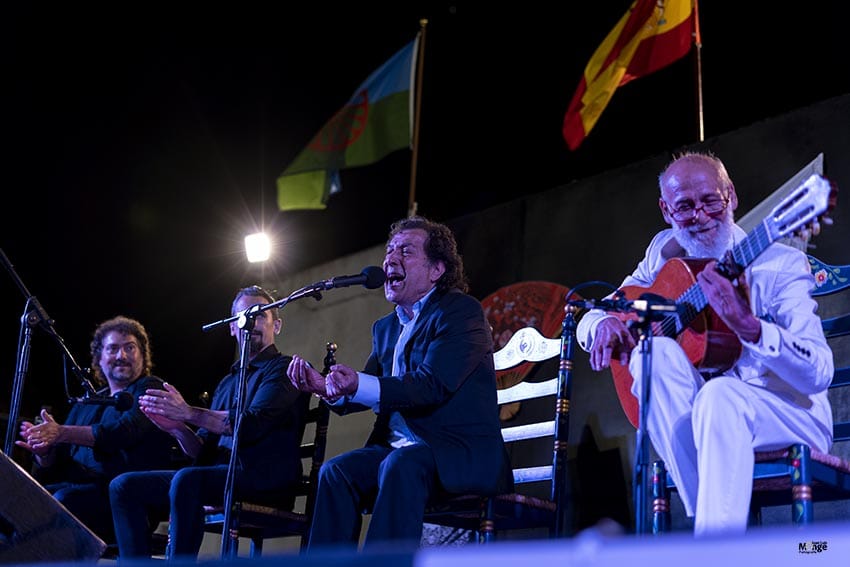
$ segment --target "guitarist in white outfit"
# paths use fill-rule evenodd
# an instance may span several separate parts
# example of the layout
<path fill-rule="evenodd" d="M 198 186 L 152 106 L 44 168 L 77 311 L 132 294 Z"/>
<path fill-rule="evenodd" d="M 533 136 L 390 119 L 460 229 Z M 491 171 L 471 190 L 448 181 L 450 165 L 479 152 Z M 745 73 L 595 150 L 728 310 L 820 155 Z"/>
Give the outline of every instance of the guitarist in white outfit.
<path fill-rule="evenodd" d="M 647 426 L 654 447 L 667 466 L 677 486 L 688 516 L 695 516 L 695 534 L 745 533 L 751 496 L 754 450 L 779 449 L 799 441 L 826 453 L 832 444 L 832 414 L 826 392 L 833 375 L 833 355 L 823 335 L 814 300 L 808 295 L 815 283 L 804 253 L 776 242 L 765 247 L 734 283 L 719 273 L 712 261 L 695 279 L 709 305 L 742 343 L 741 355 L 732 367 L 707 380 L 675 339 L 655 336 L 652 343 L 651 395 Z M 722 162 L 710 154 L 687 153 L 674 160 L 659 176 L 661 195 L 659 203 L 664 219 L 673 227 L 656 234 L 635 271 L 623 281 L 622 286 L 651 286 L 669 258 L 686 257 L 719 258 L 748 235 L 732 220 L 738 201 L 733 185 Z M 626 363 L 634 381 L 631 392 L 640 400 L 641 357 L 634 338 L 621 319 L 594 309 L 583 316 L 577 331 L 580 346 L 589 352 L 592 369 L 599 370 Z"/>

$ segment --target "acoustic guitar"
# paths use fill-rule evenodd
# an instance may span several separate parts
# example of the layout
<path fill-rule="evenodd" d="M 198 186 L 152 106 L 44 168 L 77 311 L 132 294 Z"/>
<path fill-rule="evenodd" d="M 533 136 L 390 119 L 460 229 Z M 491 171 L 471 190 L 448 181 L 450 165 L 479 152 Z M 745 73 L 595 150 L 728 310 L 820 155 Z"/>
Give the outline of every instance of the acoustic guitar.
<path fill-rule="evenodd" d="M 725 371 L 734 365 L 741 353 L 741 345 L 737 337 L 711 308 L 695 278 L 712 259 L 673 258 L 664 263 L 651 287 L 625 286 L 620 290 L 626 299 L 635 300 L 648 293 L 670 299 L 675 298 L 676 311 L 652 324 L 652 336 L 664 336 L 676 339 L 694 366 L 707 376 Z M 776 240 L 813 227 L 815 232 L 819 229 L 818 221 L 835 205 L 835 194 L 829 181 L 816 174 L 810 177 L 774 208 L 766 218 L 718 262 L 718 270 L 731 279 L 735 278 Z M 638 427 L 638 402 L 631 392 L 633 379 L 627 367 L 612 359 L 611 366 L 615 388 L 624 411 L 632 425 Z M 632 313 L 614 313 L 626 323 L 638 317 Z"/>

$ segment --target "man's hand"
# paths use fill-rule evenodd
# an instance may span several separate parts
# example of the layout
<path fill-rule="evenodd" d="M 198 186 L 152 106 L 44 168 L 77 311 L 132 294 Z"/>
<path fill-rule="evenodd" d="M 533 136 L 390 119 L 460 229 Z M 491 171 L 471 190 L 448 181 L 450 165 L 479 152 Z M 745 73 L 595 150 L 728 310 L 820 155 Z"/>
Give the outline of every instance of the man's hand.
<path fill-rule="evenodd" d="M 311 366 L 309 362 L 297 355 L 293 355 L 292 361 L 290 363 L 287 370 L 287 374 L 293 386 L 300 391 L 317 395 L 324 398 L 328 396 L 325 377 Z"/>
<path fill-rule="evenodd" d="M 182 429 L 186 426 L 183 421 L 171 419 L 162 415 L 155 413 L 151 410 L 144 407 L 140 406 L 142 413 L 155 425 L 160 429 L 170 434 L 175 435 L 177 431 Z"/>
<path fill-rule="evenodd" d="M 631 351 L 636 345 L 634 338 L 624 323 L 616 317 L 608 317 L 598 322 L 590 351 L 590 365 L 593 370 L 599 371 L 609 367 L 612 359 L 617 359 L 623 366 L 628 364 Z"/>
<path fill-rule="evenodd" d="M 749 290 L 743 278 L 739 278 L 739 287 L 734 287 L 730 281 L 715 269 L 716 262 L 710 262 L 697 276 L 697 280 L 707 300 L 715 312 L 738 337 L 748 342 L 756 342 L 760 339 L 761 331 L 760 321 L 754 316 L 749 305 L 747 296 Z"/>
<path fill-rule="evenodd" d="M 327 396 L 333 400 L 346 395 L 352 395 L 356 393 L 359 385 L 359 377 L 356 371 L 348 366 L 338 364 L 331 367 L 326 379 L 326 384 Z"/>
<path fill-rule="evenodd" d="M 28 450 L 37 456 L 46 456 L 55 445 L 61 441 L 62 426 L 56 422 L 52 416 L 46 410 L 42 409 L 40 413 L 43 423 L 36 425 L 26 421 L 21 424 L 20 435 L 23 440 L 16 441 L 16 445 Z"/>
<path fill-rule="evenodd" d="M 178 390 L 169 384 L 164 382 L 163 389 L 147 389 L 145 395 L 139 396 L 139 406 L 142 412 L 150 418 L 160 427 L 172 425 L 176 422 L 189 422 L 194 410 L 184 399 Z M 162 418 L 158 421 L 152 418 L 153 415 Z M 172 430 L 163 428 L 166 432 Z"/>

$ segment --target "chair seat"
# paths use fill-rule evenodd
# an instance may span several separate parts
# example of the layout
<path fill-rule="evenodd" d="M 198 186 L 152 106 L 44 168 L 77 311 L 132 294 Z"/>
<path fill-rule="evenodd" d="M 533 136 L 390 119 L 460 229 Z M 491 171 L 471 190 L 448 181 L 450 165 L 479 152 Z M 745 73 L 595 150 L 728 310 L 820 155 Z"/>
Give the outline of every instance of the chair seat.
<path fill-rule="evenodd" d="M 790 451 L 788 448 L 771 451 L 755 452 L 755 466 L 754 491 L 781 491 L 790 489 L 792 482 L 787 470 Z M 835 492 L 837 496 L 850 490 L 850 486 L 835 486 L 836 480 L 830 471 L 842 474 L 850 474 L 850 461 L 834 455 L 811 450 L 810 455 L 813 476 L 813 489 L 822 492 Z M 825 485 L 820 479 L 826 474 L 830 482 Z"/>
<path fill-rule="evenodd" d="M 786 448 L 772 451 L 755 451 L 754 491 L 777 491 L 791 489 L 791 478 L 788 474 L 788 465 L 785 461 L 789 458 L 790 450 Z M 850 461 L 834 455 L 811 450 L 810 457 L 812 461 L 841 473 L 850 474 Z M 672 479 L 668 479 L 668 488 L 675 489 Z M 819 484 L 816 475 L 814 484 Z"/>
<path fill-rule="evenodd" d="M 250 537 L 254 533 L 261 534 L 265 539 L 306 532 L 307 516 L 304 514 L 270 506 L 246 502 L 242 502 L 239 514 L 239 526 L 240 534 Z M 221 526 L 224 520 L 224 506 L 204 506 L 204 512 L 206 516 L 205 523 L 207 527 Z"/>
<path fill-rule="evenodd" d="M 492 507 L 491 518 L 503 529 L 546 527 L 552 523 L 557 504 L 550 500 L 517 493 L 509 493 L 491 497 L 490 502 Z M 479 530 L 481 519 L 481 509 L 487 500 L 475 495 L 463 495 L 448 498 L 427 508 L 426 515 L 429 521 L 456 528 L 472 530 Z"/>
<path fill-rule="evenodd" d="M 448 497 L 428 506 L 425 513 L 428 522 L 461 529 L 477 530 L 479 525 L 481 509 L 485 502 L 480 496 L 472 495 L 461 495 Z"/>
<path fill-rule="evenodd" d="M 846 460 L 834 455 L 826 453 L 822 453 L 816 450 L 812 449 L 810 454 L 813 460 L 836 469 L 842 472 L 850 473 L 850 460 Z M 755 454 L 755 462 L 758 463 L 782 459 L 787 459 L 789 455 L 789 448 L 772 451 L 757 451 Z"/>
<path fill-rule="evenodd" d="M 496 502 L 503 503 L 506 505 L 519 504 L 543 511 L 553 513 L 556 509 L 556 504 L 552 501 L 546 499 L 515 493 L 500 495 L 495 497 Z"/>

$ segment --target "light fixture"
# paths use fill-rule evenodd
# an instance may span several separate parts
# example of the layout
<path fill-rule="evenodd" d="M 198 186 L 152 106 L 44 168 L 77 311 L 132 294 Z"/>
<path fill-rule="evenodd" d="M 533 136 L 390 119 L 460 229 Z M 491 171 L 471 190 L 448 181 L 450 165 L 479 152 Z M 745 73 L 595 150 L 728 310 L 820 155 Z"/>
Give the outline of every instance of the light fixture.
<path fill-rule="evenodd" d="M 269 259 L 271 251 L 271 243 L 269 237 L 263 232 L 249 235 L 245 237 L 245 248 L 248 261 L 252 263 L 262 262 Z"/>

